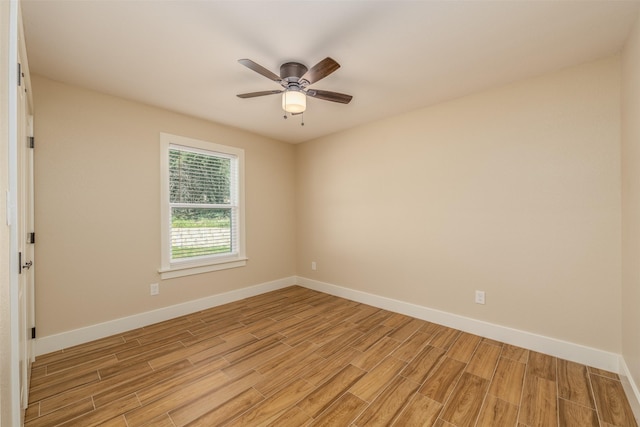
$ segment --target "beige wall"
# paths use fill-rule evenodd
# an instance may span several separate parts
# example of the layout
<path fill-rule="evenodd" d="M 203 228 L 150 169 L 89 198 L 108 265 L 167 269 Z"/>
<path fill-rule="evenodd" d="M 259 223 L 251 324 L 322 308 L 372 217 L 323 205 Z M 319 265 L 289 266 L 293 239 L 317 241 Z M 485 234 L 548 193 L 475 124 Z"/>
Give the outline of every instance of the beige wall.
<path fill-rule="evenodd" d="M 640 19 L 630 35 L 623 52 L 622 73 L 622 263 L 622 354 L 636 384 L 640 385 Z"/>
<path fill-rule="evenodd" d="M 295 147 L 212 123 L 44 79 L 33 78 L 36 119 L 37 322 L 41 337 L 296 274 L 310 278 L 614 352 L 621 351 L 620 124 L 620 57 L 612 57 L 370 124 Z M 149 283 L 159 282 L 159 131 L 243 147 L 246 151 L 247 193 L 248 267 L 163 281 L 159 297 L 149 297 Z M 487 291 L 487 305 L 473 304 L 475 289 Z M 311 260 L 318 262 L 318 271 L 310 271 Z"/>
<path fill-rule="evenodd" d="M 614 352 L 620 352 L 621 261 L 620 132 L 620 58 L 616 56 L 405 114 L 297 146 L 297 275 Z M 486 290 L 486 305 L 474 305 L 474 290 Z M 311 261 L 317 261 L 317 271 L 310 271 Z"/>
<path fill-rule="evenodd" d="M 281 278 L 295 275 L 294 200 L 294 146 L 223 126 L 34 76 L 33 80 L 36 115 L 35 132 L 37 250 L 36 255 L 36 312 L 39 336 L 45 336 Z M 159 135 L 160 131 L 244 148 L 246 167 L 246 218 L 248 263 L 246 267 L 161 281 L 157 272 L 160 266 Z M 149 296 L 149 284 L 160 282 L 160 296 Z"/>

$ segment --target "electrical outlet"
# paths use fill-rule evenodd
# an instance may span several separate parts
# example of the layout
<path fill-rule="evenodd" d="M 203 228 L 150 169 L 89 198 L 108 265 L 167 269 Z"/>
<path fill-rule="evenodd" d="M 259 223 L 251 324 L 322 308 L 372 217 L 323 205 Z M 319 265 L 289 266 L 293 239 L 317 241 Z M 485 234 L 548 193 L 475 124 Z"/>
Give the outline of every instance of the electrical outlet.
<path fill-rule="evenodd" d="M 475 303 L 480 304 L 485 304 L 485 293 L 484 291 L 476 290 L 475 293 Z"/>
<path fill-rule="evenodd" d="M 157 283 L 152 283 L 154 284 L 150 284 L 150 295 L 154 296 L 159 294 L 159 284 Z"/>
<path fill-rule="evenodd" d="M 317 265 L 315 261 L 312 261 L 311 264 L 311 268 L 314 272 L 317 268 Z"/>

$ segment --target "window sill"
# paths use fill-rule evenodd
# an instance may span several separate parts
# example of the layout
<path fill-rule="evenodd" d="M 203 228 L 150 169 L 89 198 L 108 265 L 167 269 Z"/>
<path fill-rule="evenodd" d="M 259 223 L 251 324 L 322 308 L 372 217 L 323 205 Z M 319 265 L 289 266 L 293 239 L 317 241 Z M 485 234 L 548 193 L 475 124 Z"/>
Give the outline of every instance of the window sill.
<path fill-rule="evenodd" d="M 163 268 L 158 271 L 160 274 L 161 279 L 168 279 L 216 271 L 227 269 L 242 267 L 246 265 L 247 258 L 233 258 L 232 260 L 222 261 L 216 263 L 201 265 L 186 264 L 184 265 L 173 265 L 168 268 Z"/>

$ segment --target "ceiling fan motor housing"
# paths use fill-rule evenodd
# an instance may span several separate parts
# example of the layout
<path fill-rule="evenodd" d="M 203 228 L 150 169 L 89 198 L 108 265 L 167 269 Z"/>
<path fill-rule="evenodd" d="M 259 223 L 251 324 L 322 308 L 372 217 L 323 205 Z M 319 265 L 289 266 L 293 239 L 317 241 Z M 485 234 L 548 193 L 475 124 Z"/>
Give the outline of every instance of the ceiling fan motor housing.
<path fill-rule="evenodd" d="M 288 62 L 281 65 L 280 70 L 280 76 L 284 81 L 291 82 L 296 82 L 309 70 L 305 65 L 295 62 Z"/>

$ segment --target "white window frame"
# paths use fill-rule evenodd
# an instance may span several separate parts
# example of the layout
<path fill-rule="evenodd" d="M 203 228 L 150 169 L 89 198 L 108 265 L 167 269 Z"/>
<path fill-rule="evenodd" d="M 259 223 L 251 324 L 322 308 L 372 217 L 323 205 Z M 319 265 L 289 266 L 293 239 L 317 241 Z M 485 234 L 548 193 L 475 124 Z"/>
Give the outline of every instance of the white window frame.
<path fill-rule="evenodd" d="M 160 160 L 161 182 L 161 267 L 159 271 L 161 279 L 167 279 L 245 266 L 247 261 L 245 239 L 244 179 L 244 150 L 238 148 L 166 133 L 160 133 Z M 237 239 L 238 251 L 232 254 L 210 256 L 175 261 L 171 261 L 171 212 L 169 182 L 169 150 L 171 146 L 181 146 L 187 149 L 201 150 L 214 154 L 218 153 L 224 157 L 233 157 L 237 159 L 237 170 L 238 178 L 237 182 L 238 202 L 238 232 Z"/>

